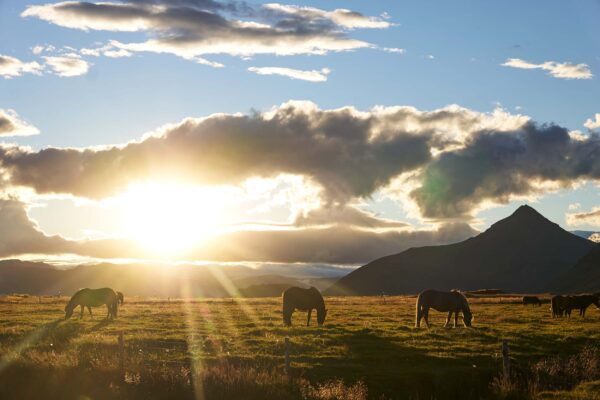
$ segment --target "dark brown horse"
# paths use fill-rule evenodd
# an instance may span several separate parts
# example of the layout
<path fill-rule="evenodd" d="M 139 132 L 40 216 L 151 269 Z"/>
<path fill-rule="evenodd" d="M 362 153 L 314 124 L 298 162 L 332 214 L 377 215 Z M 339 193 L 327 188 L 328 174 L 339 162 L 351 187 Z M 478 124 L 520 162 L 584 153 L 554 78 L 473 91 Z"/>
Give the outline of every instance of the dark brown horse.
<path fill-rule="evenodd" d="M 283 321 L 285 326 L 291 326 L 291 320 L 292 314 L 295 310 L 308 311 L 307 324 L 309 326 L 312 310 L 316 308 L 317 314 L 317 320 L 319 327 L 323 324 L 325 320 L 327 312 L 323 298 L 320 292 L 314 287 L 307 289 L 296 287 L 290 287 L 284 291 L 282 295 L 283 301 Z"/>
<path fill-rule="evenodd" d="M 432 308 L 437 311 L 448 312 L 447 320 L 444 326 L 448 326 L 452 315 L 454 312 L 454 327 L 456 327 L 458 322 L 458 314 L 462 311 L 464 325 L 470 328 L 472 320 L 472 316 L 467 299 L 463 294 L 458 291 L 445 292 L 429 289 L 420 293 L 417 299 L 416 306 L 416 327 L 420 327 L 421 318 L 423 317 L 428 328 L 429 326 L 428 317 L 429 309 Z"/>
<path fill-rule="evenodd" d="M 65 319 L 69 319 L 72 315 L 74 310 L 77 306 L 81 306 L 80 319 L 83 317 L 85 307 L 87 307 L 92 316 L 91 307 L 106 305 L 108 313 L 106 318 L 117 318 L 118 300 L 117 295 L 111 288 L 92 289 L 86 288 L 80 290 L 73 295 L 65 308 Z"/>
<path fill-rule="evenodd" d="M 523 296 L 522 299 L 522 303 L 525 305 L 530 305 L 528 304 L 534 305 L 541 306 L 542 303 L 540 299 L 536 296 Z"/>
<path fill-rule="evenodd" d="M 584 318 L 585 317 L 585 313 L 588 307 L 593 304 L 598 308 L 600 308 L 600 300 L 598 296 L 594 295 L 578 295 L 574 296 L 571 296 L 571 305 L 570 303 L 572 309 L 579 309 L 579 315 Z"/>
<path fill-rule="evenodd" d="M 552 297 L 551 302 L 552 318 L 566 316 L 570 317 L 571 313 L 573 300 L 572 296 L 567 296 L 557 295 Z"/>

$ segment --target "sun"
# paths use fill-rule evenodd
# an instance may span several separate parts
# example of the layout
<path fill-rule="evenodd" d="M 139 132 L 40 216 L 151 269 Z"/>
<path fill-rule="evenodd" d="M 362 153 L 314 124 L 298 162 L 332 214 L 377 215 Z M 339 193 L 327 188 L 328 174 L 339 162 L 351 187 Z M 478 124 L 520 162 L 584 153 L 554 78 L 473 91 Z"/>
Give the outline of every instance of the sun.
<path fill-rule="evenodd" d="M 217 233 L 221 218 L 222 200 L 217 192 L 208 189 L 171 184 L 145 183 L 131 185 L 121 197 L 124 205 L 124 235 L 136 241 L 151 255 L 164 256 L 170 256 L 179 255 L 193 248 L 196 244 Z"/>

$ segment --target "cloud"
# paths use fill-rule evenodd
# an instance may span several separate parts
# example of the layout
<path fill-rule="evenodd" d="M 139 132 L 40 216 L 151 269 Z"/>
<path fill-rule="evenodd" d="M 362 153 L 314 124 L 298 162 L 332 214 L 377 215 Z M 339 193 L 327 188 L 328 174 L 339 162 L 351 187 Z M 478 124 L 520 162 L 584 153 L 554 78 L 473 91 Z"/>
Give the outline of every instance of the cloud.
<path fill-rule="evenodd" d="M 522 69 L 539 69 L 546 70 L 552 76 L 556 78 L 569 79 L 591 79 L 593 75 L 588 65 L 586 64 L 575 64 L 568 62 L 561 63 L 553 61 L 549 61 L 539 64 L 531 63 L 521 59 L 515 58 L 510 58 L 504 63 L 500 65 L 504 66 Z"/>
<path fill-rule="evenodd" d="M 52 4 L 28 6 L 21 16 L 41 19 L 63 27 L 84 30 L 99 30 L 117 32 L 144 32 L 149 36 L 149 40 L 133 43 L 123 43 L 112 40 L 113 45 L 129 52 L 143 51 L 174 54 L 183 58 L 196 60 L 204 54 L 227 54 L 237 56 L 251 56 L 257 54 L 295 55 L 300 54 L 324 54 L 330 52 L 345 51 L 373 46 L 366 42 L 348 37 L 347 31 L 360 28 L 385 28 L 392 25 L 383 19 L 365 16 L 359 13 L 342 9 L 327 11 L 321 9 L 274 4 L 251 6 L 245 3 L 231 3 L 211 1 L 133 1 L 89 3 L 85 2 L 69 1 Z"/>
<path fill-rule="evenodd" d="M 280 262 L 284 263 L 305 262 L 309 263 L 318 262 L 334 264 L 362 264 L 385 255 L 398 253 L 411 247 L 446 244 L 464 240 L 477 234 L 469 225 L 462 223 L 446 224 L 435 230 L 391 230 L 381 233 L 344 226 L 338 226 L 326 228 L 312 228 L 293 230 L 259 231 L 238 231 L 219 236 L 195 249 L 188 258 L 206 257 L 214 261 L 239 261 L 244 260 Z"/>
<path fill-rule="evenodd" d="M 594 207 L 591 211 L 587 212 L 575 213 L 567 213 L 566 216 L 567 224 L 571 226 L 579 226 L 583 225 L 596 226 L 600 226 L 600 207 Z"/>
<path fill-rule="evenodd" d="M 319 226 L 350 226 L 355 228 L 374 229 L 407 228 L 408 224 L 396 220 L 381 218 L 367 211 L 362 210 L 358 208 L 349 206 L 336 207 L 329 207 L 313 209 L 307 212 L 298 214 L 294 219 L 293 225 L 298 227 Z"/>
<path fill-rule="evenodd" d="M 528 118 L 496 110 L 492 113 L 480 113 L 453 105 L 433 111 L 420 111 L 412 107 L 376 107 L 369 111 L 359 111 L 352 107 L 323 111 L 311 102 L 291 101 L 267 111 L 249 114 L 217 114 L 204 118 L 189 118 L 177 124 L 167 126 L 141 140 L 118 146 L 83 148 L 48 148 L 36 151 L 21 146 L 0 145 L 0 166 L 15 186 L 31 187 L 39 193 L 59 193 L 98 199 L 113 196 L 122 192 L 132 183 L 149 180 L 179 182 L 203 185 L 237 185 L 253 177 L 273 178 L 282 174 L 304 176 L 307 185 L 319 187 L 322 201 L 329 204 L 344 204 L 354 199 L 367 197 L 387 185 L 399 175 L 426 167 L 432 160 L 433 155 L 463 148 L 477 131 L 488 129 L 500 132 L 517 129 L 527 123 Z"/>
<path fill-rule="evenodd" d="M 114 40 L 102 46 L 95 48 L 83 48 L 78 51 L 83 55 L 98 57 L 102 55 L 111 58 L 117 58 L 128 57 L 132 56 L 132 53 L 124 49 L 116 47 Z"/>
<path fill-rule="evenodd" d="M 39 63 L 35 62 L 24 62 L 16 58 L 0 54 L 0 75 L 4 78 L 9 78 L 21 76 L 24 73 L 41 74 L 43 67 Z"/>
<path fill-rule="evenodd" d="M 387 52 L 392 53 L 404 54 L 406 51 L 405 49 L 393 47 L 385 47 L 384 46 L 383 51 Z"/>
<path fill-rule="evenodd" d="M 56 75 L 63 77 L 70 77 L 83 75 L 88 72 L 90 64 L 75 53 L 71 53 L 60 56 L 45 56 L 43 57 L 47 65 L 53 70 Z"/>
<path fill-rule="evenodd" d="M 264 4 L 264 8 L 299 18 L 303 21 L 312 21 L 327 20 L 341 27 L 352 29 L 363 28 L 370 28 L 379 29 L 388 28 L 393 25 L 384 19 L 375 17 L 369 17 L 347 9 L 336 9 L 332 11 L 325 11 L 317 8 L 309 7 L 302 7 L 291 5 L 285 5 L 276 3 Z"/>
<path fill-rule="evenodd" d="M 590 130 L 594 130 L 600 128 L 600 113 L 596 113 L 594 117 L 594 119 L 590 118 L 585 121 L 584 126 L 585 127 Z"/>
<path fill-rule="evenodd" d="M 303 80 L 313 82 L 323 82 L 327 81 L 327 75 L 331 72 L 327 67 L 320 70 L 301 70 L 288 68 L 274 67 L 251 67 L 247 70 L 261 75 L 277 75 L 289 77 L 289 78 Z"/>
<path fill-rule="evenodd" d="M 416 201 L 423 216 L 431 218 L 445 218 L 466 216 L 479 205 L 486 202 L 504 203 L 517 196 L 527 196 L 570 186 L 581 180 L 600 180 L 600 136 L 592 135 L 585 138 L 572 138 L 568 129 L 554 125 L 538 125 L 529 121 L 522 128 L 512 131 L 500 132 L 492 130 L 484 130 L 471 135 L 463 148 L 441 154 L 428 164 L 419 178 L 420 186 L 411 193 L 411 198 Z"/>
<path fill-rule="evenodd" d="M 21 120 L 18 115 L 14 110 L 8 110 L 0 109 L 0 137 L 15 136 L 26 136 L 39 134 L 39 130 L 35 127 Z"/>
<path fill-rule="evenodd" d="M 44 234 L 33 221 L 30 220 L 26 212 L 25 204 L 15 198 L 5 198 L 0 200 L 0 257 L 7 257 L 30 253 L 41 254 L 55 254 L 64 252 L 68 250 L 69 242 L 60 236 L 49 236 Z"/>
<path fill-rule="evenodd" d="M 465 223 L 446 224 L 434 230 L 390 230 L 379 232 L 354 228 L 350 225 L 342 225 L 323 228 L 312 227 L 271 231 L 242 230 L 221 234 L 179 256 L 181 260 L 198 260 L 232 262 L 241 261 L 256 262 L 358 264 L 365 263 L 386 254 L 396 253 L 411 247 L 452 243 L 466 239 L 478 233 Z M 26 203 L 14 198 L 0 199 L 0 257 L 8 257 L 37 254 L 44 255 L 64 255 L 69 254 L 87 257 L 102 258 L 129 258 L 152 257 L 161 258 L 160 254 L 153 255 L 133 242 L 125 239 L 73 240 L 56 235 L 50 236 L 42 232 L 35 222 L 28 217 Z"/>

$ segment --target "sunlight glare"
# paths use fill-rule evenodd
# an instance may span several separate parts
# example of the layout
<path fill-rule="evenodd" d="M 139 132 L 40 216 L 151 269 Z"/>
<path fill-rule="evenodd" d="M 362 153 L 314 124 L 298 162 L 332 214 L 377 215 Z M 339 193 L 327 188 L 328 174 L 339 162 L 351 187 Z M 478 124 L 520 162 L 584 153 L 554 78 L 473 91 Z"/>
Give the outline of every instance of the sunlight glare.
<path fill-rule="evenodd" d="M 145 183 L 132 185 L 123 196 L 125 204 L 125 235 L 139 242 L 150 253 L 158 255 L 169 255 L 180 254 L 192 248 L 194 244 L 198 243 L 210 236 L 215 234 L 221 221 L 222 202 L 221 195 L 217 190 L 170 184 Z"/>

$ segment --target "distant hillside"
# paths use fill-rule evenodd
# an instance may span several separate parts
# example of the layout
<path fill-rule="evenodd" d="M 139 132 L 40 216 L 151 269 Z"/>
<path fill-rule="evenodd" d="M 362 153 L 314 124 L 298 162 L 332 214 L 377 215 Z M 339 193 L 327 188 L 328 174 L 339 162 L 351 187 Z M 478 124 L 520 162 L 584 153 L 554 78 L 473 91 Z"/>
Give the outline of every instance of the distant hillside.
<path fill-rule="evenodd" d="M 153 297 L 226 297 L 238 295 L 241 289 L 249 286 L 279 284 L 290 286 L 309 286 L 309 282 L 316 281 L 330 282 L 328 278 L 317 275 L 317 267 L 308 266 L 305 271 L 296 266 L 289 268 L 285 265 L 277 266 L 270 265 L 265 268 L 252 268 L 241 265 L 217 266 L 180 265 L 167 266 L 158 264 L 116 264 L 104 263 L 92 265 L 83 265 L 67 269 L 57 268 L 51 265 L 39 262 L 29 262 L 17 260 L 1 260 L 0 265 L 0 294 L 23 293 L 35 295 L 69 295 L 84 287 L 111 287 L 130 295 Z M 328 277 L 334 271 L 340 276 L 348 270 L 339 268 L 325 269 Z M 282 273 L 290 273 L 291 277 L 271 273 L 275 271 Z"/>
<path fill-rule="evenodd" d="M 564 273 L 548 285 L 548 290 L 560 293 L 591 292 L 600 292 L 600 245 L 596 245 L 593 249 L 579 260 L 574 267 Z"/>
<path fill-rule="evenodd" d="M 327 295 L 354 294 L 364 295 L 385 293 L 390 294 L 415 293 L 427 288 L 448 289 L 458 288 L 468 290 L 493 287 L 515 292 L 538 292 L 571 267 L 584 255 L 594 247 L 594 243 L 570 233 L 545 218 L 530 206 L 521 206 L 510 216 L 493 224 L 487 231 L 465 241 L 449 245 L 413 248 L 398 254 L 380 258 L 358 269 L 342 278 L 328 290 Z"/>
<path fill-rule="evenodd" d="M 600 242 L 600 233 L 595 231 L 590 231 L 574 230 L 576 231 L 571 231 L 571 233 L 584 238 L 590 240 L 594 242 Z"/>
<path fill-rule="evenodd" d="M 241 289 L 240 290 L 240 294 L 244 297 L 252 298 L 257 297 L 274 297 L 281 296 L 284 290 L 285 290 L 293 285 L 283 283 L 281 284 L 271 283 L 273 284 L 262 284 L 254 285 Z"/>

